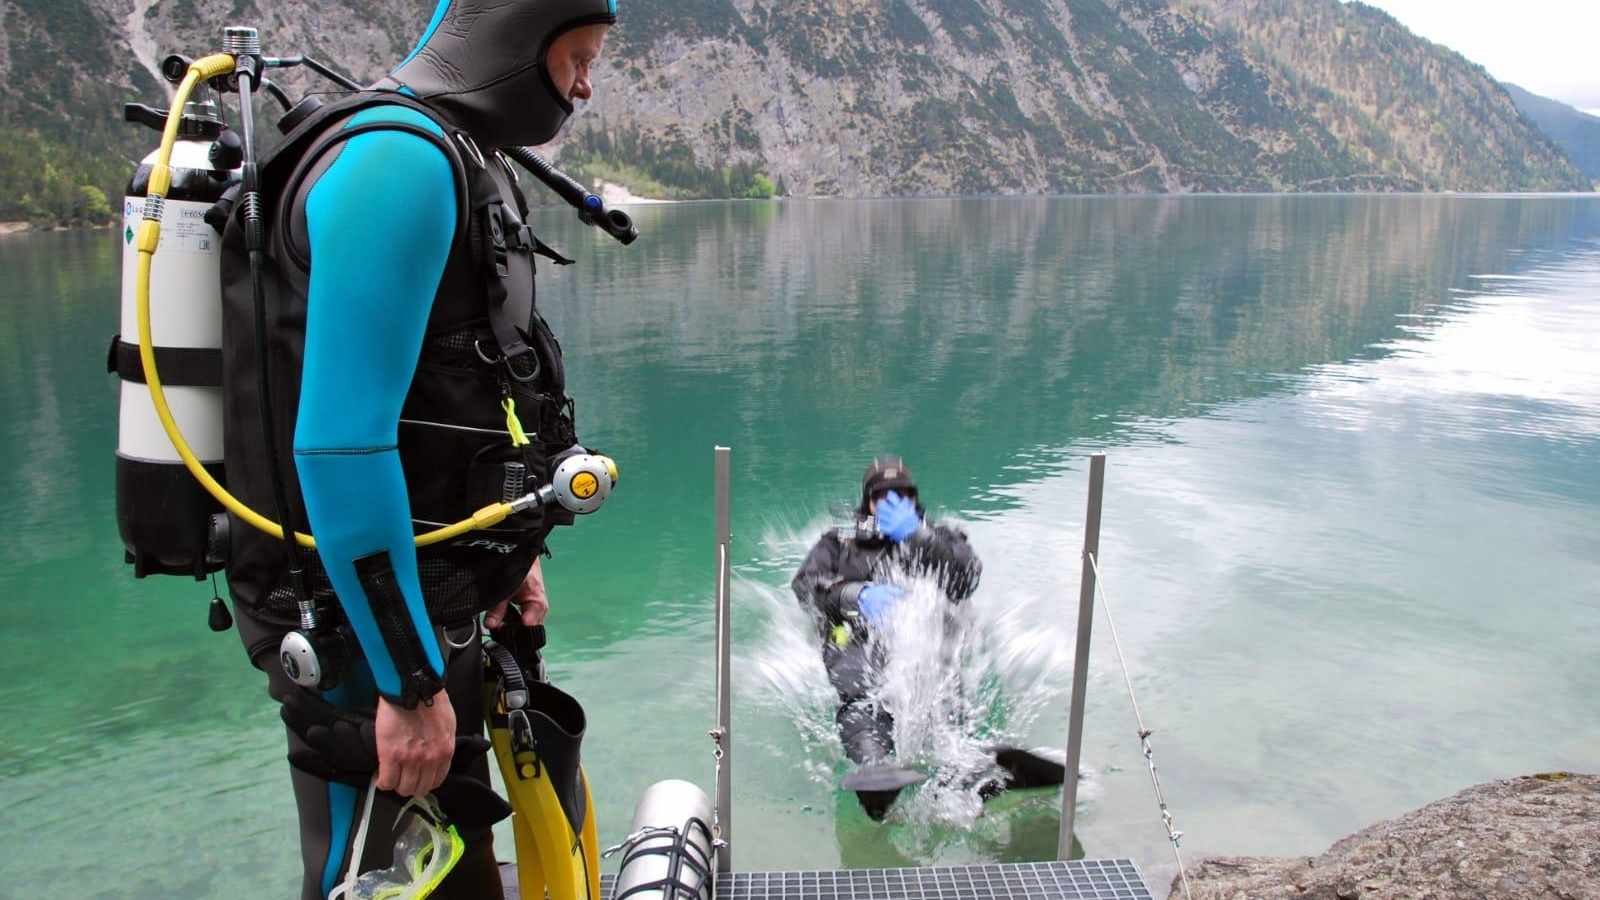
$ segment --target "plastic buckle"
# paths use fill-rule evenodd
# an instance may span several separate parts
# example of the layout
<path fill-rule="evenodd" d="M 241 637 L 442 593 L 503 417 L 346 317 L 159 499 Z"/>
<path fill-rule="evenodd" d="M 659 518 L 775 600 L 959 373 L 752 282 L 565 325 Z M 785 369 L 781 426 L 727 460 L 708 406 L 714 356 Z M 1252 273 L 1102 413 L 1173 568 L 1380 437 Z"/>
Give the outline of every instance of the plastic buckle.
<path fill-rule="evenodd" d="M 512 749 L 515 753 L 532 751 L 536 748 L 531 725 L 523 708 L 510 708 L 507 715 Z M 524 694 L 524 704 L 527 698 Z"/>
<path fill-rule="evenodd" d="M 509 278 L 508 245 L 506 232 L 500 211 L 499 203 L 489 208 L 488 221 L 492 243 L 494 267 L 497 275 L 501 278 Z"/>

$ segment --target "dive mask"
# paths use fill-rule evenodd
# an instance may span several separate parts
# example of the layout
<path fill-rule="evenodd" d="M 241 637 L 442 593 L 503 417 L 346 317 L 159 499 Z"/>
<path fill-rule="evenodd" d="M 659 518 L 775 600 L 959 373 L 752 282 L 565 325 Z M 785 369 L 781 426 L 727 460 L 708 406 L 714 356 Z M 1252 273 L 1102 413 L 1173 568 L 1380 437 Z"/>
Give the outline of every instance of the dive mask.
<path fill-rule="evenodd" d="M 328 900 L 421 900 L 430 896 L 459 861 L 464 853 L 464 843 L 455 826 L 447 821 L 432 794 L 412 799 L 401 808 L 394 824 L 406 823 L 398 829 L 393 851 L 393 862 L 388 868 L 356 874 L 355 870 L 363 853 L 375 794 L 375 780 L 369 784 L 364 814 L 351 855 L 351 870 L 343 881 L 329 893 Z"/>

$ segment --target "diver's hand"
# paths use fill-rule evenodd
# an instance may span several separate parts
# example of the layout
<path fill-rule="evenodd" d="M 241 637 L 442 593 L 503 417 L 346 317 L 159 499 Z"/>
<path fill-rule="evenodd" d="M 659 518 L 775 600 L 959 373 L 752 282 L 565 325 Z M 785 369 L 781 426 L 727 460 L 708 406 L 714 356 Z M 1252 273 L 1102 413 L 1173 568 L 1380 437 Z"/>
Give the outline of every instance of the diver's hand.
<path fill-rule="evenodd" d="M 879 532 L 897 544 L 903 542 L 917 531 L 921 524 L 921 519 L 917 512 L 915 501 L 891 490 L 876 506 L 876 521 Z"/>
<path fill-rule="evenodd" d="M 904 591 L 900 586 L 890 583 L 870 583 L 861 589 L 857 599 L 857 607 L 870 626 L 876 628 L 883 628 L 887 623 L 890 612 L 903 595 Z"/>
<path fill-rule="evenodd" d="M 536 557 L 528 573 L 513 595 L 495 606 L 485 616 L 484 625 L 491 630 L 499 628 L 506 616 L 509 603 L 516 602 L 520 608 L 520 618 L 525 625 L 531 627 L 543 624 L 549 612 L 549 602 L 542 574 L 541 559 Z"/>
<path fill-rule="evenodd" d="M 375 729 L 379 765 L 376 780 L 377 787 L 409 797 L 429 793 L 444 782 L 455 747 L 456 716 L 447 693 L 441 689 L 429 703 L 423 703 L 411 710 L 392 704 L 380 696 L 377 707 Z"/>

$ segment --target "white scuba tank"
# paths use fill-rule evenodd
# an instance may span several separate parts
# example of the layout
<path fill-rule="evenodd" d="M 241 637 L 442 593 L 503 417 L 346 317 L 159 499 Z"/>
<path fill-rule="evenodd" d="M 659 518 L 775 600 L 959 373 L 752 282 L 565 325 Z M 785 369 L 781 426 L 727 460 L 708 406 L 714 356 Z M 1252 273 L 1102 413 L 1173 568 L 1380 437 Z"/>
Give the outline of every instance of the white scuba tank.
<path fill-rule="evenodd" d="M 197 115 L 187 114 L 170 160 L 172 180 L 162 212 L 160 238 L 150 275 L 150 317 L 158 370 L 172 415 L 197 457 L 219 481 L 223 480 L 223 406 L 221 344 L 220 236 L 204 217 L 228 186 L 238 179 L 237 169 L 216 170 L 211 147 L 223 128 L 205 106 Z M 118 522 L 126 553 L 137 578 L 150 574 L 190 574 L 198 579 L 222 566 L 221 554 L 207 551 L 213 515 L 222 509 L 187 471 L 156 414 L 138 356 L 136 233 L 143 214 L 149 174 L 158 154 L 152 151 L 133 174 L 123 206 L 120 334 L 112 341 L 107 368 L 121 376 L 116 479 Z M 217 155 L 221 165 L 238 165 L 225 153 Z"/>
<path fill-rule="evenodd" d="M 611 900 L 705 900 L 711 896 L 714 885 L 716 863 L 710 826 L 712 817 L 711 802 L 699 787 L 687 781 L 673 779 L 658 782 L 648 787 L 637 803 L 629 835 L 621 847 L 622 859 Z"/>

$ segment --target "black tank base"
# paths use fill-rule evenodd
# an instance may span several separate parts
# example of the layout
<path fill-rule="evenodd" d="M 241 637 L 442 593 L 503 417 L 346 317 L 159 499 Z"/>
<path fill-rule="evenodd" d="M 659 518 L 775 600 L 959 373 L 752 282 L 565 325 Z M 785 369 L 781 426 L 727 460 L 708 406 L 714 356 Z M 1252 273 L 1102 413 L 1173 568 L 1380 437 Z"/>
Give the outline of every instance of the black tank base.
<path fill-rule="evenodd" d="M 125 547 L 125 560 L 133 566 L 136 579 L 152 574 L 187 575 L 202 581 L 206 575 L 222 568 L 225 562 L 211 545 L 211 516 L 223 510 L 181 463 L 150 462 L 118 456 L 116 463 L 116 492 L 118 528 Z M 204 466 L 220 483 L 226 479 L 221 463 Z"/>

